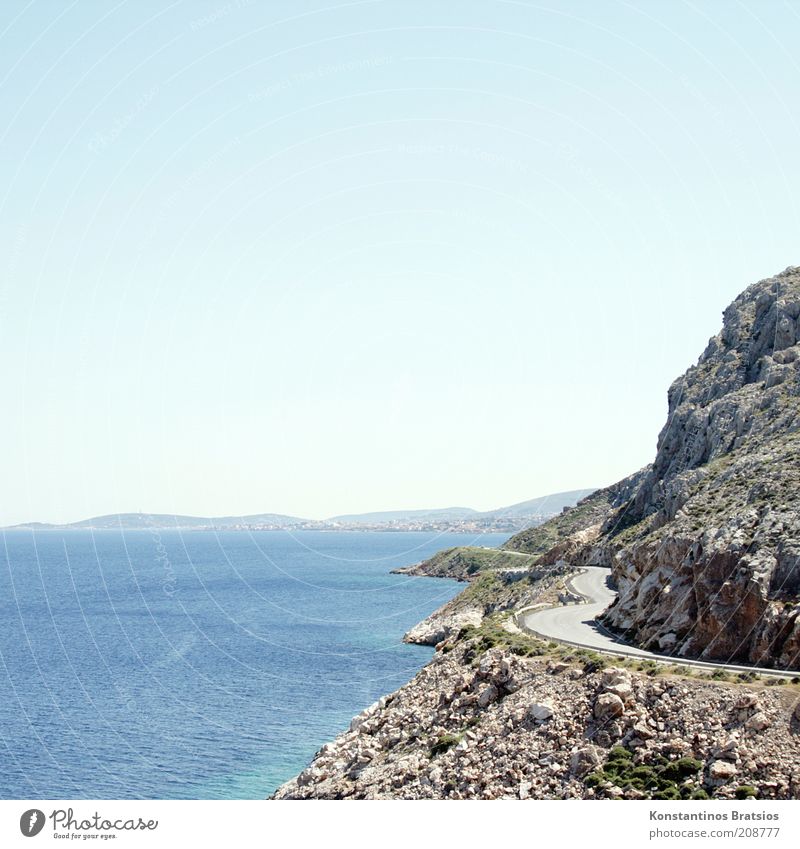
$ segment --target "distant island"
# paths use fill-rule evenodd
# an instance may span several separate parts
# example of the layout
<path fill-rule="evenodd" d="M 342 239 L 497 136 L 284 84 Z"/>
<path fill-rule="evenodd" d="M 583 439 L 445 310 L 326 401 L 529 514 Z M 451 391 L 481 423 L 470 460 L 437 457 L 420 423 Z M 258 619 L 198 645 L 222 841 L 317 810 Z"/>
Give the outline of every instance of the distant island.
<path fill-rule="evenodd" d="M 177 529 L 182 530 L 245 530 L 406 531 L 485 533 L 517 532 L 542 524 L 597 490 L 592 488 L 550 494 L 494 510 L 481 512 L 465 507 L 389 511 L 341 515 L 321 520 L 309 519 L 273 513 L 267 513 L 238 516 L 206 517 L 141 512 L 108 514 L 65 524 L 33 522 L 6 527 L 2 530 L 78 530 L 82 529 L 107 530 Z"/>

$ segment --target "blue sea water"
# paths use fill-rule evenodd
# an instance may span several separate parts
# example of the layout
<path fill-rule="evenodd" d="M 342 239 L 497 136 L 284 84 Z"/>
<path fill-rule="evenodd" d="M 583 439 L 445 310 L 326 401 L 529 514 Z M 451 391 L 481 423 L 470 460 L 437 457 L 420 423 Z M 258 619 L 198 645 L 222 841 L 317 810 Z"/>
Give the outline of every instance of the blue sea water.
<path fill-rule="evenodd" d="M 461 534 L 389 533 L 152 531 L 15 531 L 3 533 L 0 577 L 0 798 L 263 798 L 306 765 L 318 747 L 345 728 L 352 715 L 409 680 L 431 655 L 431 649 L 401 644 L 402 633 L 460 591 L 455 581 L 390 575 L 390 569 L 418 561 L 445 547 L 472 543 L 497 546 L 508 535 L 485 535 L 476 540 Z"/>

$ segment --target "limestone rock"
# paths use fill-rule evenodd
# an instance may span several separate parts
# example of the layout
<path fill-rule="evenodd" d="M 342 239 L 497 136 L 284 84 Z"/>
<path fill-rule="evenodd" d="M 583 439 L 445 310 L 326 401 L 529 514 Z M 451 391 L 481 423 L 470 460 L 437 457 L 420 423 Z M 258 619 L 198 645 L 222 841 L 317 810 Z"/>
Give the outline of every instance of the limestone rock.
<path fill-rule="evenodd" d="M 572 753 L 570 760 L 570 771 L 577 776 L 581 777 L 601 766 L 602 760 L 597 747 L 593 745 L 589 745 L 577 750 Z"/>
<path fill-rule="evenodd" d="M 604 722 L 620 716 L 624 713 L 624 704 L 621 698 L 617 694 L 605 692 L 599 695 L 595 701 L 594 708 L 594 717 L 600 721 Z"/>
<path fill-rule="evenodd" d="M 771 725 L 771 721 L 764 712 L 758 712 L 751 717 L 746 721 L 745 726 L 748 730 L 755 731 L 763 731 Z"/>
<path fill-rule="evenodd" d="M 483 619 L 483 610 L 473 607 L 469 607 L 465 609 L 450 611 L 437 611 L 410 630 L 404 637 L 404 642 L 425 645 L 435 646 L 466 627 L 476 627 L 480 625 Z"/>
<path fill-rule="evenodd" d="M 734 704 L 734 710 L 748 710 L 757 708 L 759 704 L 758 696 L 755 692 L 749 691 L 739 696 Z"/>
<path fill-rule="evenodd" d="M 493 684 L 487 684 L 479 693 L 477 702 L 479 707 L 484 708 L 488 706 L 492 702 L 497 700 L 500 694 L 498 688 Z"/>
<path fill-rule="evenodd" d="M 800 618 L 795 607 L 784 602 L 800 600 L 800 503 L 795 496 L 800 483 L 800 353 L 797 310 L 800 303 L 800 268 L 792 268 L 748 288 L 724 311 L 722 331 L 710 341 L 699 362 L 673 383 L 668 395 L 669 417 L 659 437 L 656 458 L 631 499 L 608 517 L 595 547 L 605 544 L 620 596 L 605 616 L 606 625 L 623 630 L 639 644 L 690 657 L 794 668 L 800 655 Z M 621 547 L 608 534 L 622 517 L 634 530 Z"/>
<path fill-rule="evenodd" d="M 554 712 L 552 704 L 548 703 L 533 703 L 528 709 L 528 714 L 532 720 L 539 722 L 547 720 L 553 716 Z"/>
<path fill-rule="evenodd" d="M 723 760 L 718 760 L 711 763 L 708 770 L 709 778 L 715 782 L 726 782 L 733 778 L 737 773 L 737 769 L 735 765 L 729 761 Z"/>

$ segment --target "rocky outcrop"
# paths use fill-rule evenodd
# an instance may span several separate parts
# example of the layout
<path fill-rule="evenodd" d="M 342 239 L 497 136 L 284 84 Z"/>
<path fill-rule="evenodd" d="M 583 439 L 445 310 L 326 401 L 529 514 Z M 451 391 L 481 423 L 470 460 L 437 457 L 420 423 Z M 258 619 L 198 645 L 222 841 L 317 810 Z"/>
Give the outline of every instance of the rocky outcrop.
<path fill-rule="evenodd" d="M 725 310 L 723 329 L 711 341 L 699 361 L 670 387 L 668 420 L 659 437 L 656 459 L 632 498 L 606 519 L 599 539 L 605 544 L 619 589 L 619 598 L 604 620 L 641 645 L 689 656 L 793 669 L 800 663 L 800 407 L 800 270 L 793 268 L 749 288 Z"/>
<path fill-rule="evenodd" d="M 517 572 L 530 568 L 535 564 L 536 558 L 521 553 L 475 546 L 464 546 L 444 550 L 421 562 L 410 566 L 397 568 L 391 573 L 423 577 L 431 577 L 448 578 L 466 582 L 472 580 L 481 572 L 489 570 L 499 572 Z"/>
<path fill-rule="evenodd" d="M 450 798 L 454 799 L 629 798 L 734 798 L 744 785 L 763 799 L 797 798 L 800 793 L 800 751 L 793 714 L 797 691 L 779 687 L 754 688 L 681 678 L 654 678 L 621 667 L 597 671 L 591 664 L 557 663 L 543 657 L 520 657 L 495 647 L 481 653 L 479 640 L 459 641 L 448 653 L 440 652 L 409 684 L 367 709 L 351 723 L 350 729 L 319 751 L 308 768 L 276 791 L 275 798 L 388 799 Z M 623 755 L 628 773 L 607 766 Z"/>
<path fill-rule="evenodd" d="M 606 490 L 600 490 L 557 519 L 511 538 L 506 548 L 538 553 L 541 563 L 611 566 L 620 595 L 603 620 L 627 639 L 648 649 L 691 657 L 794 669 L 800 667 L 800 343 L 800 269 L 792 268 L 748 288 L 724 311 L 722 331 L 711 339 L 700 360 L 672 385 L 668 394 L 669 408 L 653 464 Z"/>
<path fill-rule="evenodd" d="M 737 451 L 747 453 L 800 427 L 799 383 L 800 358 L 800 269 L 792 268 L 748 288 L 724 312 L 721 332 L 712 338 L 697 364 L 674 382 L 668 393 L 669 408 L 667 421 L 659 436 L 656 458 L 651 469 L 637 491 L 628 513 L 633 521 L 657 513 L 656 524 L 672 520 L 706 476 L 708 463 Z"/>
<path fill-rule="evenodd" d="M 405 634 L 403 640 L 408 643 L 434 646 L 465 628 L 479 626 L 484 618 L 484 612 L 483 608 L 467 606 L 460 609 L 438 611 L 415 626 Z"/>

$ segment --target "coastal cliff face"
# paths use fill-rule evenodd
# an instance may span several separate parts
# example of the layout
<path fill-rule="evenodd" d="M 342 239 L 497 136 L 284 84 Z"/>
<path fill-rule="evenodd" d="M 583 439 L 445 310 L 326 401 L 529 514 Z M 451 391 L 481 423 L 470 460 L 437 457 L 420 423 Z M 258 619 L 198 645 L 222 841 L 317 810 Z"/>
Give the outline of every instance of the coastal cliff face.
<path fill-rule="evenodd" d="M 562 579 L 580 566 L 610 566 L 620 595 L 604 616 L 606 624 L 642 647 L 668 654 L 793 669 L 800 663 L 800 271 L 792 268 L 748 288 L 724 312 L 722 329 L 697 362 L 668 390 L 669 411 L 652 464 L 612 486 L 599 490 L 548 522 L 515 535 L 502 548 L 503 556 L 476 549 L 454 549 L 407 570 L 410 574 L 456 577 L 469 582 L 464 592 L 407 635 L 408 640 L 436 644 L 436 656 L 409 684 L 364 711 L 339 738 L 320 749 L 309 768 L 277 790 L 275 798 L 773 798 L 800 798 L 800 676 L 789 683 L 742 673 L 734 684 L 727 673 L 669 669 L 650 661 L 621 660 L 608 670 L 608 658 L 585 650 L 544 643 L 519 631 L 510 612 L 530 604 L 570 603 Z"/>
<path fill-rule="evenodd" d="M 800 401 L 800 269 L 793 268 L 750 287 L 725 310 L 722 331 L 710 341 L 700 360 L 670 387 L 668 419 L 660 435 L 655 461 L 631 499 L 606 519 L 601 534 L 619 587 L 619 597 L 606 616 L 606 622 L 642 646 L 687 656 L 796 669 L 800 655 Z"/>
<path fill-rule="evenodd" d="M 643 648 L 677 655 L 791 669 L 800 663 L 800 338 L 800 269 L 791 268 L 748 288 L 723 312 L 723 326 L 695 365 L 673 383 L 668 392 L 669 409 L 652 466 L 587 499 L 560 518 L 567 530 L 562 535 L 554 522 L 513 537 L 504 547 L 539 554 L 545 564 L 565 560 L 574 566 L 610 565 L 620 594 L 604 618 L 605 624 Z M 583 511 L 595 522 L 577 533 L 574 515 Z"/>

